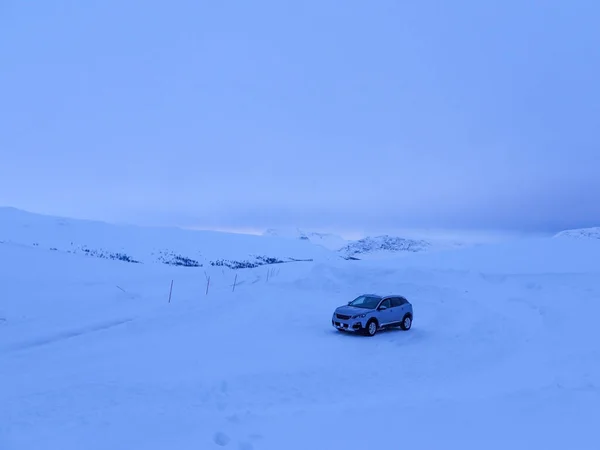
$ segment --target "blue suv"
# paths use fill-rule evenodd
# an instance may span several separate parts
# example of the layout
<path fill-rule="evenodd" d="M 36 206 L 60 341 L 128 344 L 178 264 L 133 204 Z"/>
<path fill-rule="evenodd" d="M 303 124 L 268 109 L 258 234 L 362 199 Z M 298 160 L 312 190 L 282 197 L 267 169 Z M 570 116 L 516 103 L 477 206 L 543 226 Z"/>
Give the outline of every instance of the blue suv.
<path fill-rule="evenodd" d="M 374 336 L 379 330 L 394 327 L 399 327 L 404 330 L 410 330 L 413 318 L 413 309 L 412 305 L 404 296 L 398 295 L 393 295 L 381 296 L 373 294 L 366 294 L 358 297 L 344 306 L 337 307 L 332 318 L 332 326 L 339 330 L 363 333 L 369 336 Z"/>

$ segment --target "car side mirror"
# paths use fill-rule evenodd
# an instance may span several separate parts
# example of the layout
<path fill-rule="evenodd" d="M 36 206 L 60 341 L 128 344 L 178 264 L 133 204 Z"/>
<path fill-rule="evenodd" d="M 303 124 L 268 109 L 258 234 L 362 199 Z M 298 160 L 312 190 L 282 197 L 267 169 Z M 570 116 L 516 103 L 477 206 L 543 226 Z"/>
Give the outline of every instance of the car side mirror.
<path fill-rule="evenodd" d="M 382 305 L 377 309 L 381 311 L 387 309 L 387 307 L 383 305 Z"/>

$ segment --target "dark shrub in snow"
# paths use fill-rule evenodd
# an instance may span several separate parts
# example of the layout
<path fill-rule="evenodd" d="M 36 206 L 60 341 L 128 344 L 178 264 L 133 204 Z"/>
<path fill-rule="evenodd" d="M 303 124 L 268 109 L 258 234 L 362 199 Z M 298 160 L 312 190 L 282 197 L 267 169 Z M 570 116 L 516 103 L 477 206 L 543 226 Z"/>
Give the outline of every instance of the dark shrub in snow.
<path fill-rule="evenodd" d="M 231 269 L 241 269 L 254 268 L 265 265 L 285 263 L 281 260 L 273 257 L 260 256 L 256 256 L 254 261 L 250 261 L 246 260 L 242 261 L 228 260 L 222 259 L 210 262 L 211 266 L 222 267 L 227 267 Z"/>
<path fill-rule="evenodd" d="M 202 267 L 202 264 L 198 261 L 188 257 L 176 254 L 173 252 L 165 253 L 167 252 L 162 252 L 158 259 L 161 262 L 165 264 L 170 265 L 186 267 Z"/>
<path fill-rule="evenodd" d="M 130 263 L 139 263 L 141 262 L 136 260 L 130 256 L 124 253 L 118 252 L 111 252 L 103 250 L 99 250 L 84 248 L 80 249 L 86 255 L 100 258 L 113 260 L 117 260 Z M 67 253 L 71 253 L 71 251 L 67 251 Z"/>

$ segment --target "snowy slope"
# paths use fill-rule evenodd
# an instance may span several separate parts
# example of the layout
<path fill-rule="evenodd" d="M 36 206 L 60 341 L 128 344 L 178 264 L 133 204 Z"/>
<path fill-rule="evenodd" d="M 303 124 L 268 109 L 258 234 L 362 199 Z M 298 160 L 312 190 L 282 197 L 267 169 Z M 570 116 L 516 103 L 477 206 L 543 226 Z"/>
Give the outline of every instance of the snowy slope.
<path fill-rule="evenodd" d="M 334 259 L 238 270 L 206 266 L 211 282 L 207 295 L 204 271 L 160 264 L 131 264 L 13 243 L 0 244 L 0 401 L 0 450 L 59 449 L 63 450 L 198 449 L 273 450 L 397 448 L 424 449 L 597 449 L 597 419 L 600 415 L 600 330 L 597 326 L 600 304 L 600 241 L 533 239 L 444 252 L 422 253 L 375 261 Z M 332 309 L 362 292 L 401 292 L 414 303 L 415 321 L 412 330 L 382 332 L 372 338 L 339 334 L 330 325 Z M 167 297 L 173 279 L 171 303 Z"/>
<path fill-rule="evenodd" d="M 287 262 L 293 260 L 324 260 L 337 257 L 322 247 L 314 246 L 302 241 L 292 241 L 280 238 L 207 231 L 186 230 L 174 228 L 124 226 L 92 221 L 77 220 L 34 214 L 10 208 L 0 208 L 0 241 L 38 247 L 64 253 L 72 253 L 130 262 L 170 264 L 196 267 L 205 267 L 215 264 L 224 264 L 234 267 L 253 265 L 259 265 L 270 262 Z"/>

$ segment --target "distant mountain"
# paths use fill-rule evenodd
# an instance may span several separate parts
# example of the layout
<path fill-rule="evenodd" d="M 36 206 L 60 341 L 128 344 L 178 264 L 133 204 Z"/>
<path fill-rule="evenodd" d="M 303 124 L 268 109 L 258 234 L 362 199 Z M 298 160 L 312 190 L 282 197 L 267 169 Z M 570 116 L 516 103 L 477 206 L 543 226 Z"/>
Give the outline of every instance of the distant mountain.
<path fill-rule="evenodd" d="M 600 239 L 600 227 L 589 227 L 591 228 L 586 228 L 565 230 L 558 233 L 553 237 L 557 238 L 566 238 L 589 239 Z"/>
<path fill-rule="evenodd" d="M 338 235 L 330 233 L 314 232 L 304 231 L 298 228 L 294 228 L 292 229 L 269 229 L 264 232 L 263 235 L 268 236 L 307 241 L 314 244 L 321 246 L 327 249 L 337 251 L 348 243 L 348 241 Z"/>
<path fill-rule="evenodd" d="M 355 241 L 350 242 L 338 251 L 347 257 L 357 257 L 358 255 L 379 253 L 384 252 L 420 252 L 429 250 L 431 247 L 431 243 L 425 240 L 419 240 L 396 237 L 387 235 L 373 237 L 368 237 Z"/>
<path fill-rule="evenodd" d="M 269 229 L 264 232 L 264 236 L 283 238 L 311 243 L 332 251 L 342 258 L 352 260 L 377 257 L 382 258 L 396 255 L 400 253 L 412 253 L 439 250 L 462 248 L 465 244 L 457 241 L 445 239 L 428 239 L 406 238 L 388 235 L 370 236 L 356 240 L 347 240 L 336 234 L 305 231 L 297 228 L 289 229 Z"/>

